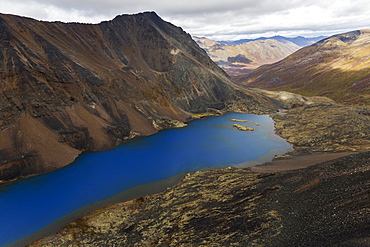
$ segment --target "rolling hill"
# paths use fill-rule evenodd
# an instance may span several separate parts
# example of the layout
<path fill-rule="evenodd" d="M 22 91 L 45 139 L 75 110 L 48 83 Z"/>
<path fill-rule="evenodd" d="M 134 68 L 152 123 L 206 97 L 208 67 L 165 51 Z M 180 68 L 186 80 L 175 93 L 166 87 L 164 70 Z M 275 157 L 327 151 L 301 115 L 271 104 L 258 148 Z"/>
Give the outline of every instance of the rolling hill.
<path fill-rule="evenodd" d="M 251 72 L 236 78 L 237 82 L 248 86 L 272 90 L 283 90 L 300 94 L 307 96 L 326 96 L 340 103 L 349 104 L 357 104 L 361 105 L 370 103 L 370 30 L 358 30 L 351 32 L 335 35 L 318 42 L 310 46 L 303 48 L 284 59 L 276 63 L 263 66 Z"/>

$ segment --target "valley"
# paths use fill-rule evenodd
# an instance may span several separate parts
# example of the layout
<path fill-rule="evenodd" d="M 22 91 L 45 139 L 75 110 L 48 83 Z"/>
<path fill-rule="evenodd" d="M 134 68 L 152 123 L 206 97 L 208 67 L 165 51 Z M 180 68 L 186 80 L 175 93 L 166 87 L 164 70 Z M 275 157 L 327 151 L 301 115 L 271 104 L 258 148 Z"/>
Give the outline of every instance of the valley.
<path fill-rule="evenodd" d="M 152 12 L 142 14 L 117 16 L 115 19 L 97 24 L 46 22 L 10 15 L 0 15 L 1 44 L 0 63 L 0 183 L 4 183 L 57 169 L 69 164 L 81 153 L 108 149 L 133 138 L 153 134 L 162 129 L 178 127 L 204 113 L 217 114 L 230 111 L 254 113 L 264 113 L 273 112 L 275 107 L 271 104 L 270 99 L 262 94 L 238 87 L 229 78 L 182 29 L 162 20 L 158 15 Z"/>
<path fill-rule="evenodd" d="M 127 246 L 143 245 L 154 246 L 164 244 L 168 246 L 211 246 L 215 243 L 225 246 L 231 245 L 254 246 L 338 246 L 369 246 L 370 216 L 369 202 L 370 188 L 370 148 L 369 143 L 370 107 L 342 105 L 313 98 L 306 98 L 309 103 L 273 114 L 277 134 L 287 139 L 294 146 L 294 151 L 275 157 L 275 161 L 251 168 L 228 168 L 215 171 L 206 171 L 189 174 L 177 185 L 157 194 L 144 196 L 137 199 L 113 205 L 86 215 L 52 235 L 35 242 L 31 246 L 55 246 L 76 245 L 99 246 L 105 243 L 112 245 L 123 243 Z"/>
<path fill-rule="evenodd" d="M 273 120 L 269 116 L 238 113 L 228 113 L 221 116 L 211 116 L 190 122 L 187 127 L 176 129 L 169 129 L 150 136 L 125 143 L 113 149 L 81 155 L 77 160 L 68 166 L 53 172 L 30 178 L 7 186 L 3 186 L 0 192 L 0 209 L 3 223 L 0 227 L 0 242 L 9 244 L 21 239 L 35 239 L 45 228 L 54 231 L 70 221 L 104 205 L 108 205 L 114 202 L 140 197 L 153 191 L 160 192 L 169 186 L 177 184 L 187 173 L 200 170 L 219 169 L 235 164 L 260 164 L 271 159 L 276 155 L 282 155 L 288 150 L 292 150 L 292 145 L 274 134 Z M 247 127 L 254 126 L 254 132 L 245 132 L 234 128 L 230 118 L 237 118 L 246 121 L 243 125 Z M 28 208 L 27 214 L 19 213 Z M 259 125 L 254 124 L 258 121 Z"/>
<path fill-rule="evenodd" d="M 273 162 L 254 168 L 238 166 L 208 171 L 190 172 L 176 185 L 135 198 L 130 198 L 89 213 L 80 218 L 63 221 L 65 228 L 41 231 L 34 237 L 8 245 L 11 246 L 152 246 L 370 246 L 370 108 L 368 98 L 368 46 L 370 38 L 368 29 L 335 35 L 303 48 L 292 42 L 284 44 L 274 39 L 255 40 L 244 44 L 228 45 L 200 38 L 194 40 L 179 27 L 163 20 L 154 11 L 131 15 L 120 15 L 112 20 L 94 24 L 47 22 L 5 14 L 0 14 L 0 180 L 3 185 L 17 185 L 16 181 L 66 167 L 82 154 L 110 149 L 124 143 L 154 134 L 165 129 L 184 127 L 193 120 L 212 115 L 221 115 L 231 112 L 269 115 L 275 122 L 275 133 L 293 145 L 293 150 L 275 156 Z M 278 163 L 286 166 L 283 171 L 267 170 L 265 166 Z M 234 131 L 247 135 L 257 131 L 242 131 L 229 127 Z M 240 49 L 243 45 L 250 52 L 243 54 Z M 253 128 L 258 129 L 257 121 L 253 122 Z M 321 160 L 327 153 L 329 158 Z"/>

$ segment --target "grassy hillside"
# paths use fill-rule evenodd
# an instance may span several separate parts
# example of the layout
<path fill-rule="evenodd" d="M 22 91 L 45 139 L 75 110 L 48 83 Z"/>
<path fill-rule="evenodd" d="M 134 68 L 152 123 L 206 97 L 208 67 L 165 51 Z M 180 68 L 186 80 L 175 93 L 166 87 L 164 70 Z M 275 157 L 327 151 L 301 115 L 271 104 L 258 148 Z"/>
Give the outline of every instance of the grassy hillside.
<path fill-rule="evenodd" d="M 244 85 L 271 90 L 284 90 L 308 96 L 327 96 L 341 103 L 350 104 L 357 104 L 361 105 L 370 103 L 370 30 L 361 30 L 333 36 L 296 52 L 285 59 L 273 64 L 263 66 L 245 75 L 238 77 L 236 81 Z"/>

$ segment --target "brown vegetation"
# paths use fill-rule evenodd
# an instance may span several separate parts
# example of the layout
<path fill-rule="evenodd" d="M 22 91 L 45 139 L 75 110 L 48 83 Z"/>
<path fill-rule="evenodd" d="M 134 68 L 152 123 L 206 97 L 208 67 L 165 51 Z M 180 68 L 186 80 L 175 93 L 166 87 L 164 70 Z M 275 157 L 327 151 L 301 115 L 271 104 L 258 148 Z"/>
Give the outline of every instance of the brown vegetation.
<path fill-rule="evenodd" d="M 303 48 L 286 58 L 274 64 L 263 66 L 247 74 L 237 78 L 238 82 L 249 86 L 271 90 L 283 90 L 300 94 L 307 96 L 326 96 L 340 103 L 349 104 L 359 104 L 361 105 L 370 103 L 370 62 L 369 58 L 370 54 L 370 30 L 362 30 L 333 36 L 308 47 Z"/>

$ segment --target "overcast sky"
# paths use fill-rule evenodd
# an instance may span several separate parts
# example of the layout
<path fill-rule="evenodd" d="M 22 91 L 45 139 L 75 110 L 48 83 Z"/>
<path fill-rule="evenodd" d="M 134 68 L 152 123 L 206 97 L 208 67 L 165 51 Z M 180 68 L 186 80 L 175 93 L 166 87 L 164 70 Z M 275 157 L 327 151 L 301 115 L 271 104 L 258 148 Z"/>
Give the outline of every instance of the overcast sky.
<path fill-rule="evenodd" d="M 187 32 L 194 36 L 203 36 L 217 40 L 234 40 L 244 38 L 255 38 L 263 36 L 267 37 L 278 35 L 293 37 L 299 35 L 308 37 L 324 35 L 330 35 L 365 28 L 370 28 L 370 0 L 364 0 L 46 0 L 0 0 L 0 12 L 30 17 L 40 20 L 72 22 L 97 23 L 106 20 L 110 20 L 121 14 L 129 14 L 147 11 L 155 11 L 165 20 L 183 28 Z"/>

